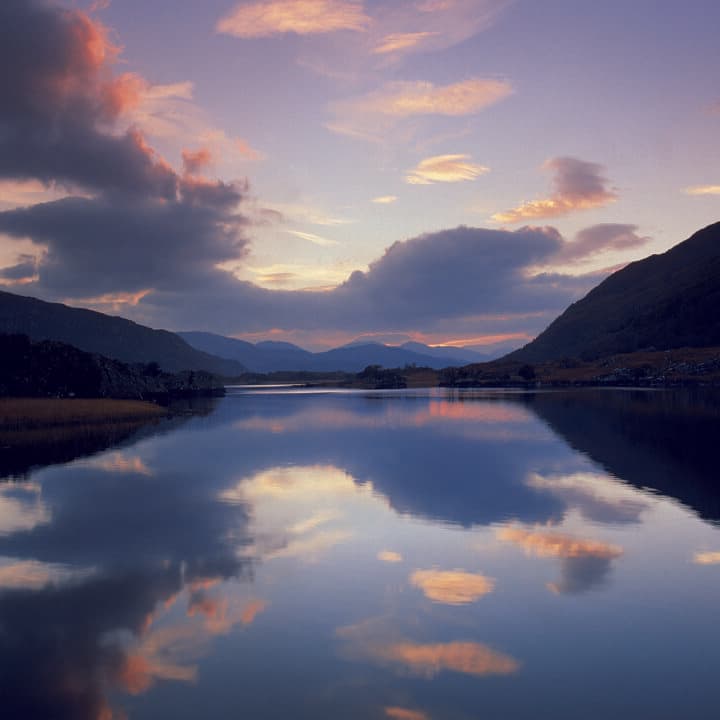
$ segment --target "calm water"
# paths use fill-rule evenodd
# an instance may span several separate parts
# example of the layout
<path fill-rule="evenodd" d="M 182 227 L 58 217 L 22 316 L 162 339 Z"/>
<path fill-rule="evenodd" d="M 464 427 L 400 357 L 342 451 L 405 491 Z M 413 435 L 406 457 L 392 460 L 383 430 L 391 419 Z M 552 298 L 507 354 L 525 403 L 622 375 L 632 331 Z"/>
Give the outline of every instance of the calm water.
<path fill-rule="evenodd" d="M 717 718 L 720 658 L 720 496 L 716 466 L 720 405 L 714 397 L 675 393 L 606 391 L 503 395 L 425 391 L 320 394 L 276 389 L 261 392 L 236 389 L 207 415 L 144 430 L 103 451 L 61 453 L 3 469 L 0 449 L 0 481 L 0 713 L 3 718 L 142 719 L 186 718 L 439 720 Z"/>

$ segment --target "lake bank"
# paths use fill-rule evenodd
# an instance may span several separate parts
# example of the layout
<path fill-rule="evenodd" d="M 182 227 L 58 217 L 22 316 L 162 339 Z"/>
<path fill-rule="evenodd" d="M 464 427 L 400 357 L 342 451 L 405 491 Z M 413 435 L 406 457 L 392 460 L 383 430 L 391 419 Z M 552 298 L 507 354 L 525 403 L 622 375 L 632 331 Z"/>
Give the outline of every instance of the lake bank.
<path fill-rule="evenodd" d="M 45 428 L 62 425 L 78 425 L 129 422 L 164 417 L 169 414 L 168 409 L 148 401 L 100 398 L 96 399 L 74 398 L 0 398 L 0 431 L 13 431 Z"/>

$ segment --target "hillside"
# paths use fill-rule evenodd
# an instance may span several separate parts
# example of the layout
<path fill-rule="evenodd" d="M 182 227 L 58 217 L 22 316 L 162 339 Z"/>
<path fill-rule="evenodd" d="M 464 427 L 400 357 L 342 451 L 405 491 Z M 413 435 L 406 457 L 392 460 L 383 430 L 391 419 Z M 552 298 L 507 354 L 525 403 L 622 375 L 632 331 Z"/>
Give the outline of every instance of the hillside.
<path fill-rule="evenodd" d="M 28 335 L 33 341 L 52 340 L 63 342 L 85 351 L 116 359 L 126 363 L 144 363 L 157 362 L 162 369 L 168 372 L 177 372 L 185 370 L 201 370 L 221 375 L 235 376 L 245 371 L 240 363 L 210 355 L 194 348 L 177 335 L 168 331 L 152 329 L 120 317 L 112 316 L 89 310 L 72 308 L 62 304 L 45 302 L 37 299 L 0 291 L 0 333 Z"/>
<path fill-rule="evenodd" d="M 185 371 L 175 374 L 162 372 L 157 365 L 131 365 L 99 355 L 85 352 L 65 343 L 47 340 L 34 342 L 24 335 L 12 335 L 0 334 L 0 397 L 50 397 L 160 399 L 187 395 L 220 393 L 222 388 L 214 376 L 204 371 Z"/>
<path fill-rule="evenodd" d="M 535 363 L 570 358 L 591 360 L 615 354 L 653 349 L 660 350 L 688 347 L 720 346 L 720 222 L 705 228 L 666 252 L 631 264 L 607 278 L 582 299 L 572 305 L 532 342 L 507 356 L 507 360 Z"/>
<path fill-rule="evenodd" d="M 180 336 L 194 347 L 205 352 L 240 362 L 252 372 L 263 373 L 284 371 L 333 372 L 337 371 L 355 373 L 370 365 L 378 365 L 388 368 L 394 368 L 414 365 L 438 369 L 452 365 L 463 365 L 469 361 L 482 359 L 482 355 L 459 348 L 431 348 L 418 343 L 407 343 L 402 346 L 390 346 L 372 342 L 354 343 L 322 352 L 314 353 L 287 342 L 260 342 L 256 344 L 207 332 L 179 332 Z"/>

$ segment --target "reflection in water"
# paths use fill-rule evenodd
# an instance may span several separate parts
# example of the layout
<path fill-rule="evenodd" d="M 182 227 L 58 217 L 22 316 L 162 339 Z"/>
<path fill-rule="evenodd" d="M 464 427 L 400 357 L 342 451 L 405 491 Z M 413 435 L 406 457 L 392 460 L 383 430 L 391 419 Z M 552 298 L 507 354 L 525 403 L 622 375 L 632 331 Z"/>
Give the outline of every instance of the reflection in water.
<path fill-rule="evenodd" d="M 372 660 L 404 672 L 430 679 L 442 672 L 452 672 L 474 676 L 507 675 L 515 673 L 519 667 L 519 663 L 513 658 L 478 642 L 464 641 L 456 641 L 441 643 L 416 643 L 402 639 L 394 642 L 366 637 L 367 628 L 365 624 L 359 625 L 339 628 L 336 633 L 347 643 L 346 652 L 351 657 Z"/>
<path fill-rule="evenodd" d="M 11 559 L 4 561 L 0 560 L 0 591 L 7 589 L 17 589 L 40 590 L 49 585 L 56 585 L 75 578 L 80 578 L 90 574 L 93 570 L 84 570 L 77 568 L 72 568 L 61 565 L 45 563 L 33 560 L 25 560 L 15 561 Z"/>
<path fill-rule="evenodd" d="M 30 530 L 38 525 L 49 523 L 51 519 L 50 509 L 42 499 L 42 489 L 39 484 L 31 482 L 11 482 L 7 483 L 0 483 L 0 536 L 7 535 L 23 530 Z"/>
<path fill-rule="evenodd" d="M 478 713 L 507 720 L 536 717 L 538 707 L 555 720 L 616 717 L 705 719 L 714 713 L 719 640 L 716 602 L 720 577 L 711 566 L 720 562 L 720 530 L 697 517 L 719 517 L 709 436 L 689 438 L 687 433 L 720 426 L 710 399 L 697 404 L 655 393 L 497 394 L 410 393 L 240 394 L 223 399 L 214 414 L 145 430 L 104 452 L 96 445 L 77 458 L 78 448 L 54 451 L 64 464 L 31 471 L 25 481 L 0 483 L 0 695 L 3 717 L 90 720 L 219 717 L 315 719 L 321 717 L 467 720 Z M 547 584 L 548 563 L 561 566 L 559 580 Z M 688 508 L 644 487 L 681 499 Z"/>
<path fill-rule="evenodd" d="M 652 488 L 677 499 L 695 510 L 704 518 L 720 521 L 720 495 L 717 488 L 717 439 L 720 435 L 720 395 L 708 389 L 688 392 L 589 390 L 585 392 L 548 392 L 529 395 L 521 400 L 574 448 L 586 454 L 609 473 L 639 488 Z"/>
<path fill-rule="evenodd" d="M 429 720 L 429 716 L 424 712 L 401 707 L 394 706 L 384 708 L 385 715 L 394 720 Z"/>
<path fill-rule="evenodd" d="M 567 507 L 577 509 L 585 519 L 599 523 L 639 523 L 641 513 L 649 507 L 649 503 L 630 489 L 619 484 L 604 474 L 581 472 L 565 475 L 543 476 L 537 473 L 530 473 L 527 482 L 529 487 L 550 493 L 562 500 Z"/>
<path fill-rule="evenodd" d="M 451 605 L 460 605 L 474 602 L 480 598 L 492 592 L 495 586 L 494 580 L 481 574 L 474 574 L 457 569 L 448 571 L 434 570 L 417 570 L 410 576 L 410 583 L 414 586 L 420 588 L 427 598 L 435 602 Z"/>
<path fill-rule="evenodd" d="M 516 544 L 523 548 L 527 554 L 543 558 L 552 557 L 562 559 L 561 580 L 557 583 L 551 583 L 547 586 L 555 592 L 571 594 L 583 592 L 603 584 L 609 574 L 611 561 L 624 555 L 622 547 L 591 540 L 576 538 L 554 532 L 547 532 L 540 530 L 530 530 L 514 527 L 505 527 L 496 532 L 499 540 Z"/>

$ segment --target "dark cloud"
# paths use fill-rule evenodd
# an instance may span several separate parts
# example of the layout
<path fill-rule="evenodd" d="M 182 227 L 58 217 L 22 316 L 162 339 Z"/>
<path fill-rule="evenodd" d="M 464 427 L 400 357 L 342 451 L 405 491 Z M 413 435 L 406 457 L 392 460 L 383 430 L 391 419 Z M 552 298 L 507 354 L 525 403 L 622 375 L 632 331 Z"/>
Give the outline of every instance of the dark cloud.
<path fill-rule="evenodd" d="M 0 5 L 0 61 L 7 70 L 0 78 L 0 177 L 64 184 L 68 189 L 82 188 L 85 197 L 73 197 L 1 213 L 0 224 L 5 235 L 29 239 L 47 249 L 37 270 L 39 279 L 32 289 L 47 297 L 90 297 L 112 293 L 186 287 L 210 280 L 215 264 L 241 257 L 246 243 L 240 232 L 245 222 L 236 212 L 246 187 L 177 173 L 151 149 L 138 129 L 117 132 L 116 126 L 124 111 L 134 106 L 144 82 L 134 75 L 114 75 L 111 67 L 119 51 L 110 43 L 106 28 L 83 13 L 42 0 L 8 0 Z M 28 260 L 4 271 L 4 280 L 29 269 Z M 192 171 L 200 170 L 205 158 L 196 152 L 188 158 Z"/>
<path fill-rule="evenodd" d="M 77 10 L 65 9 L 44 0 L 5 0 L 0 5 L 0 64 L 5 70 L 0 76 L 0 177 L 60 182 L 95 190 L 112 190 L 172 198 L 175 192 L 177 177 L 170 167 L 151 151 L 138 131 L 132 129 L 118 135 L 110 132 L 112 123 L 137 100 L 142 81 L 133 75 L 114 76 L 109 69 L 117 54 L 104 27 Z"/>
<path fill-rule="evenodd" d="M 213 264 L 236 258 L 242 253 L 244 242 L 222 205 L 237 197 L 228 185 L 216 188 L 208 186 L 201 190 L 201 199 L 196 200 L 194 188 L 190 196 L 179 201 L 161 202 L 136 198 L 70 198 L 0 213 L 0 231 L 13 236 L 30 238 L 46 246 L 47 252 L 37 271 L 39 275 L 38 288 L 49 295 L 90 297 L 109 293 L 136 292 L 147 289 L 183 288 L 189 291 L 202 281 L 212 281 Z"/>
<path fill-rule="evenodd" d="M 583 260 L 609 250 L 618 251 L 640 247 L 650 242 L 651 237 L 637 235 L 638 226 L 629 224 L 603 223 L 586 228 L 577 233 L 574 240 L 565 244 L 555 259 L 561 261 L 573 262 Z"/>
<path fill-rule="evenodd" d="M 18 257 L 18 263 L 12 266 L 0 269 L 0 280 L 14 281 L 31 279 L 35 274 L 37 270 L 37 260 L 33 255 L 23 254 Z"/>
<path fill-rule="evenodd" d="M 557 231 L 547 228 L 525 228 L 514 232 L 460 227 L 395 243 L 366 271 L 356 271 L 340 287 L 324 292 L 269 290 L 236 279 L 228 273 L 216 271 L 212 285 L 198 290 L 191 304 L 183 301 L 184 288 L 148 294 L 135 310 L 159 323 L 177 327 L 181 324 L 210 327 L 222 332 L 259 331 L 269 328 L 368 330 L 396 330 L 421 326 L 425 329 L 466 325 L 466 330 L 475 331 L 484 324 L 496 330 L 501 317 L 505 327 L 514 314 L 525 324 L 529 313 L 542 325 L 554 313 L 585 292 L 597 282 L 597 278 L 571 277 L 548 273 L 529 277 L 525 270 L 531 265 L 548 261 L 565 247 Z M 183 305 L 183 318 L 178 317 L 178 304 Z"/>

